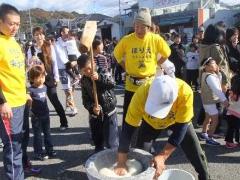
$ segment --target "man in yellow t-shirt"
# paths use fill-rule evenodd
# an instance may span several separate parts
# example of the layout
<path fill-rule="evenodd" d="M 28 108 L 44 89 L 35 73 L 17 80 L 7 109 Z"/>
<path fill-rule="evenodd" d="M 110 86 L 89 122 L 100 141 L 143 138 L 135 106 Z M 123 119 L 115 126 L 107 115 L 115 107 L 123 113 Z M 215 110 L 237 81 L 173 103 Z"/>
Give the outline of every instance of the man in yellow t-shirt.
<path fill-rule="evenodd" d="M 126 78 L 125 95 L 124 99 L 123 116 L 123 122 L 124 122 L 128 106 L 134 93 L 140 85 L 144 83 L 146 79 L 152 78 L 155 75 L 157 66 L 159 64 L 163 64 L 170 55 L 171 51 L 168 45 L 165 41 L 160 35 L 152 33 L 150 30 L 152 24 L 149 9 L 145 8 L 141 8 L 135 18 L 134 23 L 134 33 L 124 36 L 117 45 L 114 50 L 114 55 L 119 64 L 125 69 L 127 75 Z M 158 59 L 158 55 L 162 56 Z"/>
<path fill-rule="evenodd" d="M 134 95 L 128 109 L 125 125 L 123 127 L 118 150 L 117 165 L 114 171 L 119 175 L 124 175 L 126 172 L 127 151 L 128 153 L 131 138 L 135 129 L 140 125 L 137 141 L 137 148 L 148 150 L 150 150 L 152 140 L 156 139 L 163 130 L 168 128 L 172 130 L 172 133 L 163 149 L 153 158 L 153 165 L 156 169 L 155 174 L 155 178 L 161 175 L 162 172 L 165 167 L 165 162 L 178 146 L 181 146 L 184 152 L 196 170 L 200 180 L 208 180 L 209 176 L 207 166 L 206 158 L 202 150 L 198 139 L 191 122 L 193 115 L 193 93 L 189 85 L 182 80 L 173 78 L 167 75 L 161 75 L 163 76 L 158 76 L 153 80 L 149 80 L 139 88 Z"/>
<path fill-rule="evenodd" d="M 18 10 L 14 7 L 10 5 L 6 4 L 1 4 L 0 7 L 0 116 L 0 136 L 2 140 L 4 145 L 3 158 L 5 172 L 7 179 L 23 180 L 24 176 L 22 164 L 22 153 L 21 149 L 22 131 L 24 112 L 24 106 L 26 102 L 26 93 L 25 70 L 25 65 L 24 56 L 19 45 L 14 38 L 19 28 L 20 22 L 20 14 Z"/>

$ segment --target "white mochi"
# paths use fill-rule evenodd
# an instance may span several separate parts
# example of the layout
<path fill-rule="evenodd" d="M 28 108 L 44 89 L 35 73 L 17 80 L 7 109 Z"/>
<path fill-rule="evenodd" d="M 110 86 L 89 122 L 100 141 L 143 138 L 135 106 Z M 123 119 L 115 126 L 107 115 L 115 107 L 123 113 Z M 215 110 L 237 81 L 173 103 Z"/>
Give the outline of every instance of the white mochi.
<path fill-rule="evenodd" d="M 115 175 L 114 168 L 117 164 L 116 163 L 112 166 L 108 168 L 104 168 L 100 169 L 99 173 L 102 175 L 109 177 L 120 178 L 128 177 L 136 175 L 142 172 L 142 164 L 138 161 L 134 159 L 130 159 L 132 160 L 127 160 L 126 164 L 128 168 L 128 173 L 123 176 L 120 176 L 116 174 Z"/>

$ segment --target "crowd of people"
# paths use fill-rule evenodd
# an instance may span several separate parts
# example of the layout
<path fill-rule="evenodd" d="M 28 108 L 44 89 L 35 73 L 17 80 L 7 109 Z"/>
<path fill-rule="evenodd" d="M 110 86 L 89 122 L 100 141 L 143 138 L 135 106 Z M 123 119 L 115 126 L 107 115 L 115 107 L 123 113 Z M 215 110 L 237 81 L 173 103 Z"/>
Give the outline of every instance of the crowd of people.
<path fill-rule="evenodd" d="M 57 156 L 51 136 L 50 118 L 47 97 L 60 118 L 60 130 L 65 131 L 68 127 L 67 113 L 74 117 L 78 112 L 73 96 L 75 86 L 81 86 L 82 101 L 84 106 L 89 111 L 89 124 L 96 153 L 107 148 L 118 148 L 117 164 L 114 170 L 117 175 L 124 175 L 127 171 L 126 162 L 132 136 L 136 131 L 137 141 L 133 146 L 154 153 L 153 164 L 156 170 L 154 177 L 156 179 L 160 176 L 165 166 L 165 162 L 177 147 L 181 147 L 198 174 L 199 180 L 209 180 L 210 176 L 205 155 L 198 140 L 204 140 L 207 145 L 217 146 L 222 145 L 215 139 L 220 136 L 223 124 L 220 120 L 225 119 L 227 123 L 227 130 L 224 134 L 227 148 L 233 148 L 240 147 L 239 135 L 240 121 L 240 109 L 236 109 L 240 102 L 240 55 L 239 30 L 234 27 L 226 27 L 223 22 L 212 24 L 205 28 L 201 25 L 189 44 L 183 44 L 181 35 L 177 33 L 169 33 L 161 34 L 158 26 L 153 24 L 149 10 L 141 7 L 134 20 L 134 31 L 122 37 L 119 41 L 115 38 L 111 41 L 95 37 L 92 44 L 93 57 L 89 54 L 88 49 L 79 43 L 79 39 L 66 27 L 62 27 L 58 37 L 51 38 L 47 37 L 42 27 L 33 27 L 33 41 L 22 48 L 14 38 L 20 26 L 20 13 L 16 8 L 8 4 L 0 4 L 0 134 L 3 144 L 3 160 L 6 178 L 11 179 L 24 180 L 24 173 L 38 174 L 41 170 L 32 166 L 27 154 L 27 149 L 29 138 L 29 117 L 31 117 L 33 136 L 34 159 L 43 160 Z M 119 133 L 116 104 L 117 100 L 114 91 L 115 84 L 123 84 L 125 88 L 124 96 L 122 128 Z M 202 101 L 201 111 L 197 121 L 198 125 L 202 125 L 202 132 L 198 138 L 193 126 L 192 120 L 194 116 L 194 93 L 200 93 Z M 172 130 L 163 149 L 153 149 L 153 143 L 163 130 Z M 57 86 L 60 82 L 66 97 L 65 109 L 58 99 Z M 45 152 L 42 143 L 44 138 Z M 94 59 L 94 63 L 90 63 L 92 58 Z"/>

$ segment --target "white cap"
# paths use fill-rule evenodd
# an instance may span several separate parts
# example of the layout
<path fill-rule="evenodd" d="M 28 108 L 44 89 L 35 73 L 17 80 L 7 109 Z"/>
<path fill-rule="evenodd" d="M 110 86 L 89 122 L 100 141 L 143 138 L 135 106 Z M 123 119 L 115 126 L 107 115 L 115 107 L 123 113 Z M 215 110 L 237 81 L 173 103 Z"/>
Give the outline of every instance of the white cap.
<path fill-rule="evenodd" d="M 166 117 L 170 111 L 172 107 L 173 104 L 177 98 L 178 94 L 178 86 L 175 78 L 173 78 L 167 75 L 162 75 L 164 76 L 159 76 L 154 79 L 150 87 L 147 99 L 145 106 L 145 112 L 154 117 L 159 118 L 161 119 Z"/>

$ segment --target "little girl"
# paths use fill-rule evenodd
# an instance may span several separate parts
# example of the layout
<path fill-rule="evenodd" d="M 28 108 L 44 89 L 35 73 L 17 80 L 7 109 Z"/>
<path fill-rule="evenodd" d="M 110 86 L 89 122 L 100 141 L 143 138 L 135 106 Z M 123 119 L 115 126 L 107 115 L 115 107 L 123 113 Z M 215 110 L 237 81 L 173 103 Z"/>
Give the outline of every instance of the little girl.
<path fill-rule="evenodd" d="M 31 109 L 32 113 L 31 121 L 32 121 L 33 136 L 34 158 L 38 160 L 42 160 L 57 156 L 56 155 L 56 153 L 53 149 L 53 146 L 50 131 L 50 122 L 48 104 L 47 106 L 46 92 L 47 88 L 44 84 L 45 80 L 45 71 L 42 66 L 37 65 L 32 67 L 29 71 L 29 77 L 31 85 L 29 89 L 30 95 L 32 99 L 32 105 Z M 42 145 L 42 131 L 44 135 L 44 141 L 46 153 L 43 152 Z"/>
<path fill-rule="evenodd" d="M 226 134 L 225 138 L 226 144 L 226 148 L 234 148 L 240 145 L 239 137 L 240 119 L 240 75 L 237 75 L 232 78 L 231 83 L 232 86 L 230 91 L 229 96 L 230 105 L 228 109 L 227 116 L 227 125 L 228 125 Z M 233 140 L 234 136 L 235 134 L 235 140 L 237 144 L 235 144 Z"/>
<path fill-rule="evenodd" d="M 228 105 L 228 101 L 223 92 L 221 86 L 221 75 L 219 72 L 219 68 L 216 62 L 213 58 L 210 57 L 202 61 L 203 72 L 201 76 L 201 96 L 206 116 L 204 121 L 203 124 L 202 135 L 201 133 L 200 139 L 205 140 L 207 145 L 218 146 L 221 144 L 213 138 L 213 133 L 215 132 L 218 122 L 218 117 L 219 113 L 217 107 L 217 105 L 221 102 L 226 108 Z"/>

